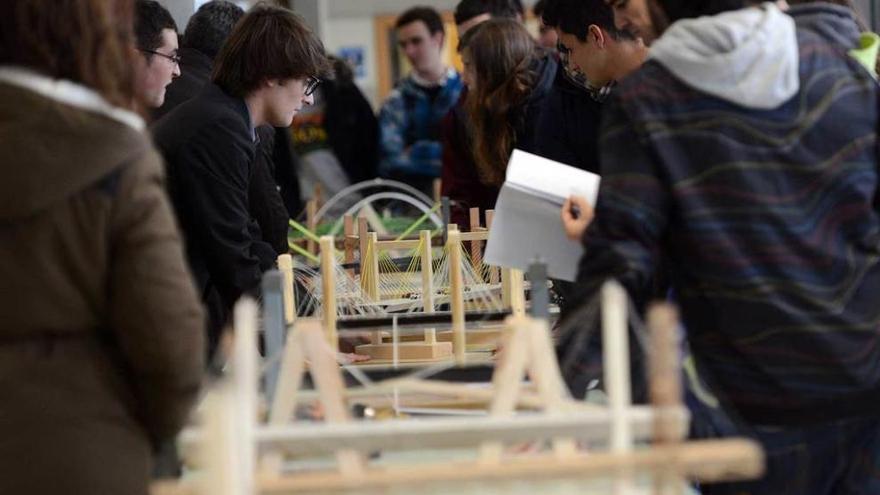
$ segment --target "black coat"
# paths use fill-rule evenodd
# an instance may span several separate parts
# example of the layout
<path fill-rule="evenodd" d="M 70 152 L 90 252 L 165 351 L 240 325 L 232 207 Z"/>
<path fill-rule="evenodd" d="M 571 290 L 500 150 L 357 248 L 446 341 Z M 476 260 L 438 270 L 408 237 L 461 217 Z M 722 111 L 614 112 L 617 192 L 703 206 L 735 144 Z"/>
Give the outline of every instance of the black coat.
<path fill-rule="evenodd" d="M 379 130 L 378 121 L 369 103 L 352 80 L 341 78 L 337 81 L 325 81 L 322 86 L 322 92 L 326 100 L 325 123 L 329 144 L 351 182 L 355 183 L 376 178 L 378 174 L 379 148 Z"/>
<path fill-rule="evenodd" d="M 602 109 L 602 104 L 591 97 L 586 88 L 576 86 L 564 73 L 564 68 L 561 63 L 558 67 L 552 90 L 544 101 L 544 108 L 538 121 L 534 144 L 536 154 L 577 168 L 599 174 L 598 135 Z"/>
<path fill-rule="evenodd" d="M 274 266 L 277 252 L 262 239 L 260 229 L 250 213 L 249 198 L 250 167 L 256 152 L 253 132 L 247 107 L 242 99 L 229 96 L 218 86 L 210 83 L 194 98 L 181 105 L 156 123 L 153 129 L 155 141 L 167 163 L 169 192 L 185 239 L 189 264 L 209 313 L 209 334 L 211 351 L 235 301 L 245 293 L 258 293 L 262 272 Z"/>
<path fill-rule="evenodd" d="M 272 245 L 277 252 L 286 252 L 289 212 L 295 214 L 301 209 L 301 199 L 296 169 L 296 156 L 289 153 L 278 153 L 276 140 L 283 139 L 280 135 L 287 135 L 286 129 L 279 130 L 265 126 L 257 131 L 260 138 L 255 159 L 251 167 L 251 178 L 249 188 L 249 202 L 252 215 L 260 227 L 264 241 Z M 174 79 L 167 89 L 164 105 L 153 112 L 153 117 L 157 120 L 200 93 L 204 86 L 210 82 L 213 68 L 213 60 L 202 52 L 184 46 L 180 49 L 181 63 L 181 76 Z"/>

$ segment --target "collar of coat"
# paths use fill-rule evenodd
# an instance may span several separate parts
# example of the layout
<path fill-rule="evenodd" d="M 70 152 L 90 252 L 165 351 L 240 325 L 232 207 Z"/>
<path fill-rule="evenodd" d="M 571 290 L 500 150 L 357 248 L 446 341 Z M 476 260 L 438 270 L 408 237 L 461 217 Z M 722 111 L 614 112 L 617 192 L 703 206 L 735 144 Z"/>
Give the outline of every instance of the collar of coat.
<path fill-rule="evenodd" d="M 26 89 L 52 100 L 88 111 L 101 114 L 140 131 L 145 130 L 145 124 L 142 118 L 133 112 L 113 105 L 108 102 L 98 93 L 84 85 L 67 80 L 53 79 L 32 70 L 16 66 L 0 66 L 0 82 Z"/>

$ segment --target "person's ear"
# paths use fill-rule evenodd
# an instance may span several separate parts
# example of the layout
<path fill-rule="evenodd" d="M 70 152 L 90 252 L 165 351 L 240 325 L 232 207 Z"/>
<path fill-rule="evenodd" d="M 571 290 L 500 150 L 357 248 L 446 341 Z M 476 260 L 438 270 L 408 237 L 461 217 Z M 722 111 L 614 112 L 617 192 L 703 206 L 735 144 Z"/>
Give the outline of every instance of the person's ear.
<path fill-rule="evenodd" d="M 432 40 L 440 47 L 442 48 L 444 40 L 444 33 L 441 31 L 439 31 L 431 35 Z"/>
<path fill-rule="evenodd" d="M 606 40 L 605 33 L 599 26 L 595 25 L 590 25 L 588 29 L 588 38 L 595 42 L 597 47 L 604 50 Z"/>

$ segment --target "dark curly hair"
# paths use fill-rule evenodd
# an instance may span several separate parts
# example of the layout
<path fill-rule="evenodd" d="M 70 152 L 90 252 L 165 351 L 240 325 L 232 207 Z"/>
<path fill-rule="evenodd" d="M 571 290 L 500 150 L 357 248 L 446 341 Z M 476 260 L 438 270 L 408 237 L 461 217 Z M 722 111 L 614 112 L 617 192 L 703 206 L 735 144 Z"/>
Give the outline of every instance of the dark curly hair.
<path fill-rule="evenodd" d="M 182 46 L 196 50 L 214 59 L 231 33 L 235 25 L 244 15 L 243 9 L 233 3 L 226 0 L 212 0 L 199 8 L 190 19 L 185 29 Z"/>

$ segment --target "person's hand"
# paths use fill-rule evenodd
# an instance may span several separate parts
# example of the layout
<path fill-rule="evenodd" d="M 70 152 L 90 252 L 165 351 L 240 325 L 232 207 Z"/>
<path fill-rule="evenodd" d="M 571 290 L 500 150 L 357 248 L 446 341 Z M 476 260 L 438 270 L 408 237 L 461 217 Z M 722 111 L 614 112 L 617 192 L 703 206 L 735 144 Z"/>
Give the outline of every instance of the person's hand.
<path fill-rule="evenodd" d="M 344 364 L 351 364 L 368 361 L 372 358 L 368 355 L 362 355 L 354 353 L 343 353 L 341 352 L 337 354 L 337 362 Z"/>
<path fill-rule="evenodd" d="M 564 203 L 561 210 L 561 217 L 566 236 L 572 240 L 580 240 L 592 220 L 594 215 L 594 211 L 592 207 L 584 197 L 576 195 L 571 195 Z"/>

